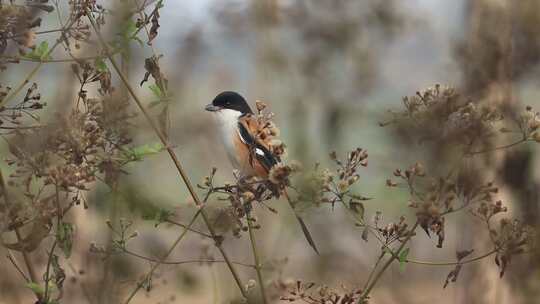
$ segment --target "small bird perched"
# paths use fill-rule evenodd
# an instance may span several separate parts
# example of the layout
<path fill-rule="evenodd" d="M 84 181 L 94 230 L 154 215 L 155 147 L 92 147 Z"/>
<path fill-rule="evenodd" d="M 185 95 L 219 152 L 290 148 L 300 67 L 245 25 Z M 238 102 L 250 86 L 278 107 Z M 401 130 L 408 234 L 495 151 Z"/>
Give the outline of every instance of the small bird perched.
<path fill-rule="evenodd" d="M 261 139 L 261 126 L 247 102 L 240 94 L 230 91 L 226 91 L 217 95 L 211 103 L 204 108 L 208 111 L 213 112 L 218 122 L 218 127 L 228 155 L 234 167 L 239 170 L 242 178 L 247 177 L 256 176 L 262 178 L 267 178 L 271 169 L 281 161 L 278 153 L 272 153 L 272 148 L 268 143 Z M 295 214 L 305 236 L 312 248 L 318 253 L 316 246 L 302 218 L 297 214 Z M 283 193 L 294 212 L 293 203 L 289 198 L 285 189 L 282 189 Z"/>
<path fill-rule="evenodd" d="M 250 176 L 266 177 L 272 167 L 280 161 L 279 156 L 273 155 L 269 149 L 268 145 L 257 138 L 257 133 L 259 129 L 258 122 L 254 116 L 253 112 L 244 98 L 238 93 L 229 91 L 225 91 L 216 96 L 212 103 L 206 106 L 205 110 L 214 112 L 218 122 L 221 136 L 226 148 L 227 153 L 234 167 L 239 170 L 243 177 Z"/>

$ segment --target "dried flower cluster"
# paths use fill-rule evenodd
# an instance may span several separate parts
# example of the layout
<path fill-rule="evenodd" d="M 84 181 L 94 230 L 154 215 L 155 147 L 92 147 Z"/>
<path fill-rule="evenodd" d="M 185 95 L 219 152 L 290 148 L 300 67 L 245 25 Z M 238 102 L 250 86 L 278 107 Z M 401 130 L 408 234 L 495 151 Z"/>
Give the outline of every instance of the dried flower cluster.
<path fill-rule="evenodd" d="M 484 210 L 488 205 L 499 204 L 501 202 L 495 202 L 494 194 L 498 193 L 498 188 L 494 186 L 491 182 L 484 184 L 474 185 L 479 181 L 473 182 L 463 181 L 452 176 L 437 178 L 438 177 L 427 176 L 423 164 L 417 163 L 405 170 L 397 169 L 393 172 L 394 176 L 400 178 L 407 186 L 411 195 L 411 199 L 409 202 L 409 207 L 416 209 L 416 215 L 420 225 L 424 229 L 428 235 L 432 232 L 438 236 L 438 242 L 437 247 L 441 248 L 444 240 L 444 216 L 449 213 L 455 212 L 465 208 L 480 205 L 479 210 Z M 391 187 L 397 187 L 399 184 L 389 179 L 386 184 Z M 501 208 L 500 211 L 507 210 Z"/>
<path fill-rule="evenodd" d="M 397 241 L 402 241 L 409 236 L 414 234 L 414 232 L 410 230 L 409 226 L 406 222 L 404 215 L 400 217 L 398 223 L 389 223 L 381 227 L 379 223 L 381 219 L 381 214 L 377 213 L 373 218 L 374 226 L 380 237 L 384 241 L 384 245 L 387 246 L 392 244 Z M 363 236 L 364 239 L 367 240 L 367 236 Z"/>
<path fill-rule="evenodd" d="M 495 261 L 500 270 L 500 276 L 502 277 L 513 256 L 529 252 L 534 248 L 536 235 L 531 227 L 525 225 L 518 220 L 514 220 L 506 218 L 500 219 L 498 229 L 492 226 L 492 219 L 497 215 L 507 211 L 507 207 L 502 204 L 502 201 L 499 200 L 495 202 L 491 201 L 487 202 L 482 202 L 480 206 L 476 209 L 471 211 L 473 215 L 481 219 L 485 223 L 487 227 L 496 252 Z"/>
<path fill-rule="evenodd" d="M 471 149 L 478 146 L 490 145 L 495 132 L 495 124 L 503 119 L 502 113 L 490 104 L 482 105 L 462 97 L 453 87 L 442 86 L 437 84 L 412 96 L 404 97 L 403 102 L 405 110 L 401 112 L 391 112 L 394 118 L 389 122 L 380 124 L 384 126 L 393 123 L 399 124 L 399 132 L 410 138 L 416 138 L 420 141 L 431 141 L 451 146 L 457 145 Z"/>
<path fill-rule="evenodd" d="M 316 164 L 313 171 L 303 176 L 299 182 L 297 189 L 299 202 L 309 202 L 318 206 L 322 204 L 330 204 L 333 206 L 337 203 L 346 203 L 350 209 L 361 214 L 363 218 L 363 205 L 361 201 L 369 200 L 369 198 L 355 193 L 350 188 L 358 182 L 360 177 L 358 173 L 359 167 L 366 167 L 368 164 L 368 154 L 366 150 L 358 148 L 348 153 L 344 160 L 339 159 L 336 152 L 330 153 L 330 158 L 334 163 L 336 167 L 335 171 L 328 169 L 321 169 L 319 164 Z"/>

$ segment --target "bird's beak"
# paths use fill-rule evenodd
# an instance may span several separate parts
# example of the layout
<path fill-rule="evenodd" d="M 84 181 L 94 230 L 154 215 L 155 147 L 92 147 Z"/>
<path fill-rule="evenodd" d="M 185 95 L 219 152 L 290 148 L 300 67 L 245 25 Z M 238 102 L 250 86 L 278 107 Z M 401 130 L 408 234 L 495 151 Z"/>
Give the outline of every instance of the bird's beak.
<path fill-rule="evenodd" d="M 214 106 L 213 104 L 210 104 L 206 105 L 205 109 L 206 111 L 215 112 L 220 110 L 221 108 L 217 106 Z"/>

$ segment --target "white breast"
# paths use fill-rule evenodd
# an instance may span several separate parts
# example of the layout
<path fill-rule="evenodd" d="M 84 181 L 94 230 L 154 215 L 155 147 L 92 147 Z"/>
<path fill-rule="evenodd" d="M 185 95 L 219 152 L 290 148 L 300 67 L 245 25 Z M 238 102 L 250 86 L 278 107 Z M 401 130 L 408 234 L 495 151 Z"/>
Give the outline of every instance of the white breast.
<path fill-rule="evenodd" d="M 237 126 L 239 117 L 241 116 L 241 112 L 233 110 L 227 109 L 223 109 L 218 111 L 214 112 L 214 116 L 217 120 L 219 129 L 221 133 L 221 137 L 223 141 L 228 155 L 232 163 L 235 168 L 239 169 L 239 163 L 236 158 L 236 154 L 234 144 L 235 136 L 237 136 L 238 128 Z"/>

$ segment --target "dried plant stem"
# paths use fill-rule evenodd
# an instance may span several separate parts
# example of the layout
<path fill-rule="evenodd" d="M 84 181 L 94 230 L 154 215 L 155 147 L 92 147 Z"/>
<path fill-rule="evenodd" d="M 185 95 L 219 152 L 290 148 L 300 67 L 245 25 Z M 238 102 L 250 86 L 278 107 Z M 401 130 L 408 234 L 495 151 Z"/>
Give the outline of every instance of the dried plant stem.
<path fill-rule="evenodd" d="M 13 265 L 23 278 L 27 283 L 31 282 L 30 280 L 24 272 L 19 266 L 17 262 L 15 257 L 12 255 L 11 250 L 7 249 L 8 253 L 6 257 Z"/>
<path fill-rule="evenodd" d="M 50 270 L 50 269 L 54 252 L 55 249 L 57 244 L 57 241 L 55 240 L 51 249 L 49 253 L 48 260 L 46 268 L 45 279 L 44 296 L 44 300 L 48 302 L 49 292 Z"/>
<path fill-rule="evenodd" d="M 151 277 L 155 271 L 160 265 L 164 263 L 167 258 L 181 241 L 187 233 L 189 229 L 184 229 L 183 231 L 173 244 L 160 260 L 153 265 L 150 270 L 145 277 L 145 279 Z M 138 283 L 135 289 L 129 295 L 124 303 L 128 304 L 142 287 L 144 286 L 144 281 Z M 197 218 L 199 214 L 201 214 L 202 209 L 200 209 L 193 217 L 188 226 L 193 225 Z"/>
<path fill-rule="evenodd" d="M 92 56 L 83 56 L 75 58 L 53 59 L 39 59 L 29 58 L 14 56 L 0 56 L 0 58 L 9 60 L 18 61 L 34 62 L 43 63 L 58 63 L 77 62 L 89 60 L 93 60 L 103 57 L 99 55 L 94 55 Z"/>
<path fill-rule="evenodd" d="M 203 204 L 196 193 L 189 178 L 185 172 L 178 158 L 167 140 L 144 107 L 141 101 L 130 84 L 113 57 L 109 52 L 109 48 L 102 36 L 93 17 L 89 11 L 86 11 L 86 14 L 89 19 L 101 45 L 102 45 L 106 55 L 117 73 L 128 90 L 133 99 L 156 134 L 166 149 L 172 160 L 176 168 L 194 201 L 200 209 L 200 213 L 210 233 L 215 240 L 216 238 L 216 234 L 210 222 L 206 213 L 203 208 Z M 226 262 L 233 277 L 243 297 L 246 298 L 246 294 L 244 290 L 238 274 L 220 243 L 215 242 L 215 245 L 218 249 Z M 189 230 L 185 229 L 183 233 L 183 234 Z"/>
<path fill-rule="evenodd" d="M 367 286 L 363 291 L 361 296 L 357 304 L 363 304 L 368 297 L 371 291 L 383 274 L 392 263 L 392 262 L 398 258 L 396 255 L 392 255 L 373 278 L 373 279 Z M 398 255 L 412 237 L 415 231 L 419 224 L 417 220 L 416 222 L 410 231 L 408 236 L 404 240 L 397 250 L 396 252 Z"/>
<path fill-rule="evenodd" d="M 251 212 L 247 210 L 247 207 L 245 207 L 246 213 L 247 224 L 250 238 L 250 242 L 253 254 L 257 276 L 259 283 L 261 295 L 264 304 L 268 303 L 265 286 L 263 279 L 261 270 L 262 266 L 260 260 L 258 249 L 255 237 L 254 230 L 252 223 L 253 219 L 251 216 Z"/>
<path fill-rule="evenodd" d="M 417 264 L 429 266 L 452 266 L 460 264 L 466 264 L 481 260 L 494 254 L 499 250 L 495 249 L 494 249 L 484 254 L 477 257 L 462 261 L 458 262 L 431 262 L 421 261 L 409 259 L 406 260 L 407 263 Z"/>
<path fill-rule="evenodd" d="M 193 260 L 171 261 L 161 261 L 161 264 L 168 265 L 178 265 L 196 263 L 225 263 L 225 261 L 223 260 L 205 259 L 195 259 Z M 151 262 L 155 262 L 159 264 L 160 260 L 144 256 L 124 248 L 123 251 L 124 253 L 132 256 L 138 258 Z M 231 263 L 237 265 L 251 268 L 255 268 L 255 265 L 238 262 L 231 261 Z"/>
<path fill-rule="evenodd" d="M 21 252 L 25 264 L 28 270 L 29 274 L 30 281 L 36 283 L 38 282 L 37 276 L 33 265 L 29 256 L 23 247 Z M 5 204 L 6 207 L 11 205 L 11 203 L 5 181 L 3 177 L 2 171 L 0 169 L 0 185 L 2 188 Z M 21 242 L 23 238 L 22 237 L 18 228 L 14 229 L 16 235 L 17 241 Z M 39 301 L 42 299 L 42 295 L 36 292 L 35 294 Z M 15 265 L 17 263 L 12 263 Z"/>
<path fill-rule="evenodd" d="M 476 151 L 472 151 L 465 154 L 470 156 L 485 153 L 492 152 L 505 149 L 516 146 L 522 143 L 524 143 L 532 140 L 530 140 L 526 138 L 523 138 L 518 141 L 505 145 L 492 148 L 484 150 Z"/>
<path fill-rule="evenodd" d="M 367 287 L 367 286 L 371 280 L 377 269 L 385 254 L 385 251 L 383 251 L 379 256 L 368 277 L 368 279 L 367 279 L 363 289 L 364 291 Z"/>
<path fill-rule="evenodd" d="M 188 227 L 188 225 L 182 223 L 167 219 L 165 222 L 173 225 L 188 229 L 190 231 L 200 235 L 204 237 L 211 238 L 211 239 L 213 238 L 212 236 L 208 234 L 192 228 Z"/>

